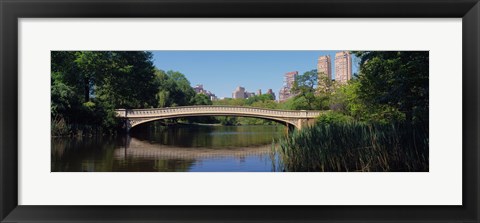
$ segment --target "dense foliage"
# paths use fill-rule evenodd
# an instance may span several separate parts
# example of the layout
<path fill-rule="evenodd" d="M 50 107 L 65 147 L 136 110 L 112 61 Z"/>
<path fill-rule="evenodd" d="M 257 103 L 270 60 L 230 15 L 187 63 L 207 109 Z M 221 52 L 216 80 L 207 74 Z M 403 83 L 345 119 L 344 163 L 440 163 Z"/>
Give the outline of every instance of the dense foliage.
<path fill-rule="evenodd" d="M 115 118 L 114 108 L 145 108 L 205 104 L 211 104 L 210 99 L 204 95 L 196 95 L 187 78 L 182 73 L 171 71 L 165 72 L 154 68 L 151 52 L 135 51 L 52 51 L 51 56 L 51 101 L 52 135 L 70 135 L 75 134 L 86 135 L 112 133 L 123 124 Z"/>
<path fill-rule="evenodd" d="M 52 131 L 54 135 L 63 134 L 93 134 L 99 132 L 110 131 L 118 124 L 115 118 L 114 108 L 142 108 L 156 106 L 155 93 L 158 89 L 158 84 L 155 80 L 154 67 L 151 61 L 152 54 L 145 52 L 66 51 L 53 51 L 51 65 L 52 72 L 51 79 L 51 101 Z"/>
<path fill-rule="evenodd" d="M 281 157 L 280 162 L 285 170 L 292 171 L 428 171 L 429 158 L 428 153 L 429 130 L 428 126 L 429 110 L 429 84 L 428 80 L 429 70 L 429 57 L 428 52 L 417 51 L 413 52 L 369 52 L 354 52 L 360 60 L 360 73 L 346 85 L 340 85 L 336 83 L 324 83 L 325 88 L 318 88 L 317 92 L 312 94 L 308 79 L 314 77 L 306 73 L 296 84 L 297 95 L 285 103 L 295 108 L 302 103 L 305 108 L 324 109 L 323 105 L 313 103 L 317 101 L 328 101 L 329 112 L 317 118 L 317 122 L 315 126 L 298 131 L 280 140 L 278 151 Z"/>

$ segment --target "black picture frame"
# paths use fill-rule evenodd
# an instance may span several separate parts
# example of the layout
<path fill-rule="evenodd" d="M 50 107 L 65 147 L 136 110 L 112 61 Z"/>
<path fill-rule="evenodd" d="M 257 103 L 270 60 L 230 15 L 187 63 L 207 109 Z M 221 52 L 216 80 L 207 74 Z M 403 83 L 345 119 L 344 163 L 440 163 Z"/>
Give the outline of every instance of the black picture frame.
<path fill-rule="evenodd" d="M 116 1 L 102 0 L 0 0 L 0 34 L 1 38 L 0 61 L 0 187 L 0 222 L 188 222 L 366 222 L 479 222 L 479 187 L 479 176 L 480 162 L 478 137 L 479 117 L 479 62 L 480 6 L 477 0 L 296 0 L 141 0 L 120 0 Z M 74 17 L 97 18 L 198 17 L 225 18 L 229 17 L 288 18 L 300 17 L 367 18 L 462 18 L 463 70 L 462 79 L 463 111 L 463 206 L 457 206 L 28 206 L 18 205 L 18 157 L 17 153 L 18 127 L 18 22 L 18 18 L 74 18 Z"/>

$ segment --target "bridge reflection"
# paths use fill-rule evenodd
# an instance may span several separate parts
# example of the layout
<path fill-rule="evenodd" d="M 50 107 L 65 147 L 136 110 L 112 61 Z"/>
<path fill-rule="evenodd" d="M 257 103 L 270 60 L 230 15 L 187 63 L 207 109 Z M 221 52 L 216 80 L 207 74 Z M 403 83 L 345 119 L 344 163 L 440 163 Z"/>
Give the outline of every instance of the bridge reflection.
<path fill-rule="evenodd" d="M 132 137 L 127 137 L 126 140 L 125 147 L 115 149 L 114 154 L 115 159 L 122 159 L 137 158 L 157 160 L 160 159 L 173 159 L 192 160 L 212 158 L 219 158 L 228 157 L 241 158 L 254 155 L 257 156 L 263 156 L 267 157 L 271 155 L 271 144 L 265 145 L 248 147 L 222 148 L 190 147 L 181 147 L 168 145 L 164 145 L 156 143 L 151 143 L 147 141 L 143 141 Z"/>

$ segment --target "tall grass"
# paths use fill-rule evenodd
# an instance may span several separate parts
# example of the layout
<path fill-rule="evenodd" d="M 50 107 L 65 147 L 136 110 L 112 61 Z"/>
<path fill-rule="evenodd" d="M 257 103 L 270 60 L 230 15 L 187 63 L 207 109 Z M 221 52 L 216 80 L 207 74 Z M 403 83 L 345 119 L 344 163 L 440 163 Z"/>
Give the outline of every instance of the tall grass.
<path fill-rule="evenodd" d="M 59 117 L 56 117 L 51 119 L 51 137 L 59 137 L 68 136 L 72 137 L 77 136 L 88 136 L 113 135 L 116 133 L 115 130 L 107 129 L 101 127 L 97 125 L 77 124 L 73 124 L 69 123 L 64 119 Z"/>
<path fill-rule="evenodd" d="M 63 118 L 55 117 L 57 118 L 52 118 L 51 123 L 51 135 L 54 136 L 62 136 L 69 135 L 70 133 L 70 128 L 66 122 Z"/>
<path fill-rule="evenodd" d="M 333 172 L 356 171 L 429 171 L 429 153 L 428 130 L 420 126 L 415 126 L 407 124 L 390 124 L 386 125 L 351 122 L 347 123 L 318 123 L 312 127 L 297 131 L 279 140 L 273 147 L 279 160 L 276 168 L 285 171 L 329 171 Z"/>

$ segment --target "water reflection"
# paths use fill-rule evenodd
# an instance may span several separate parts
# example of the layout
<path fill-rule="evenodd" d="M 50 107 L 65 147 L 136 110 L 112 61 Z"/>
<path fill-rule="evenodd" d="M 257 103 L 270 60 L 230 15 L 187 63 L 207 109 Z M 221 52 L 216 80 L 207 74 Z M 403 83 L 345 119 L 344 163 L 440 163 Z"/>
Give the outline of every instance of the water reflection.
<path fill-rule="evenodd" d="M 165 127 L 152 124 L 132 131 L 131 135 L 114 138 L 52 138 L 52 171 L 76 172 L 81 171 L 93 171 L 154 172 L 192 172 L 196 171 L 207 172 L 254 172 L 258 171 L 267 172 L 273 171 L 271 153 L 271 141 L 285 133 L 285 128 L 281 126 L 194 126 L 190 125 Z"/>

